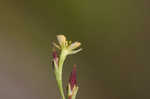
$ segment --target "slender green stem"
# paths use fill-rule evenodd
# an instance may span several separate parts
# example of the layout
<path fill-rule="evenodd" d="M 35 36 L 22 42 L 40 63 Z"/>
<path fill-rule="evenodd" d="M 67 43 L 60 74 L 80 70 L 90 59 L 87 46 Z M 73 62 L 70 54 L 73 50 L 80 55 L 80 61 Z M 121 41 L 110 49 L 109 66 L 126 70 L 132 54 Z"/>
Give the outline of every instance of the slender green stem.
<path fill-rule="evenodd" d="M 59 72 L 60 71 L 57 71 L 55 72 L 57 84 L 61 95 L 62 97 L 62 99 L 65 99 L 65 96 L 63 90 L 62 81 L 62 77 Z"/>
<path fill-rule="evenodd" d="M 62 50 L 60 55 L 59 66 L 59 71 L 62 76 L 62 70 L 64 62 L 66 58 L 66 50 Z"/>
<path fill-rule="evenodd" d="M 60 91 L 60 93 L 62 97 L 62 99 L 66 99 L 65 98 L 63 90 L 62 82 L 63 81 L 59 80 L 56 82 L 58 83 L 58 87 Z"/>
<path fill-rule="evenodd" d="M 62 70 L 64 62 L 66 58 L 66 54 L 65 54 L 64 50 L 62 50 L 60 55 L 59 62 L 59 67 L 58 65 L 59 68 L 56 74 L 56 78 L 59 90 L 62 97 L 62 99 L 65 99 L 65 97 L 63 89 L 62 78 Z"/>

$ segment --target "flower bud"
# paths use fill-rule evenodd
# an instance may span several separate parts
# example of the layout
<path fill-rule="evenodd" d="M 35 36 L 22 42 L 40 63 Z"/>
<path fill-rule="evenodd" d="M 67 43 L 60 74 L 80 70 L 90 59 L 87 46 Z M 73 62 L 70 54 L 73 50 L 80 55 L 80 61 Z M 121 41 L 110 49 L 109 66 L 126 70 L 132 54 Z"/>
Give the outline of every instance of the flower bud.
<path fill-rule="evenodd" d="M 76 76 L 76 65 L 74 65 L 74 66 L 69 79 L 69 83 L 71 88 L 71 91 L 74 87 L 75 86 L 77 85 Z"/>
<path fill-rule="evenodd" d="M 78 89 L 76 78 L 76 65 L 74 65 L 74 66 L 69 79 L 68 90 L 68 99 L 75 99 Z"/>
<path fill-rule="evenodd" d="M 58 56 L 56 50 L 54 50 L 52 54 L 53 56 L 53 61 L 56 68 L 58 68 Z"/>
<path fill-rule="evenodd" d="M 56 59 L 57 57 L 57 52 L 55 50 L 53 53 L 53 58 Z"/>

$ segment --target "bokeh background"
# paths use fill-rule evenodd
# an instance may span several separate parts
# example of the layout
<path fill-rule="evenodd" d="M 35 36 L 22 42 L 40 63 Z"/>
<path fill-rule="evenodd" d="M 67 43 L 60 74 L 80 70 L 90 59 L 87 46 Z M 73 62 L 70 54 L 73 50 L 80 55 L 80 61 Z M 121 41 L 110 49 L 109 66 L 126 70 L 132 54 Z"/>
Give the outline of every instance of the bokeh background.
<path fill-rule="evenodd" d="M 150 98 L 150 70 L 150 40 L 150 0 L 61 0 L 0 0 L 0 99 L 60 99 L 60 97 L 50 63 L 52 50 L 52 46 L 51 45 L 52 41 L 56 41 L 56 34 L 65 34 L 69 40 L 77 41 L 77 40 L 82 42 L 83 51 L 75 55 L 69 56 L 65 63 L 63 75 L 64 77 L 64 86 L 67 86 L 68 77 L 72 68 L 73 64 L 77 64 L 78 80 L 80 88 L 77 99 L 146 99 Z"/>

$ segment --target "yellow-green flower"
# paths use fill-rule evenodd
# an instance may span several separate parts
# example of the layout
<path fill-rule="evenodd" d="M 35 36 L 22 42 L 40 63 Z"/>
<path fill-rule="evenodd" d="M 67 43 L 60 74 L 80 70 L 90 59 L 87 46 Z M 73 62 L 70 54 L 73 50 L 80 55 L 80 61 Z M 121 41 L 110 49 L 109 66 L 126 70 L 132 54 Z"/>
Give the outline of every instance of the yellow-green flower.
<path fill-rule="evenodd" d="M 64 51 L 64 53 L 65 51 L 67 55 L 72 54 L 74 54 L 82 50 L 80 47 L 80 49 L 76 49 L 81 45 L 81 43 L 77 41 L 73 43 L 70 42 L 72 41 L 67 41 L 65 36 L 63 35 L 57 35 L 57 38 L 59 45 L 55 44 L 57 43 L 53 43 L 55 47 L 57 47 L 59 49 Z"/>

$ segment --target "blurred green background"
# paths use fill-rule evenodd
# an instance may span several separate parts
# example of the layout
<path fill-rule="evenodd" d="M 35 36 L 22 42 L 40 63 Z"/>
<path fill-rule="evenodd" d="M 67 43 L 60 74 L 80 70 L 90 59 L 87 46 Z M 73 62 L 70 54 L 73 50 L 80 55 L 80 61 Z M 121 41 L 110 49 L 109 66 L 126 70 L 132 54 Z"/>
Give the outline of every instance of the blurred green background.
<path fill-rule="evenodd" d="M 28 0 L 0 0 L 0 99 L 60 99 L 60 97 L 50 63 L 51 57 L 52 47 L 51 45 L 52 41 L 56 41 L 56 34 L 65 34 L 69 40 L 78 41 L 82 42 L 83 51 L 75 55 L 70 56 L 65 63 L 63 75 L 64 77 L 64 86 L 67 86 L 68 77 L 72 68 L 73 64 L 77 64 L 78 80 L 80 88 L 77 99 L 146 99 L 150 98 L 150 77 L 150 66 L 150 44 L 149 46 L 150 40 L 150 0 L 75 0 Z"/>

